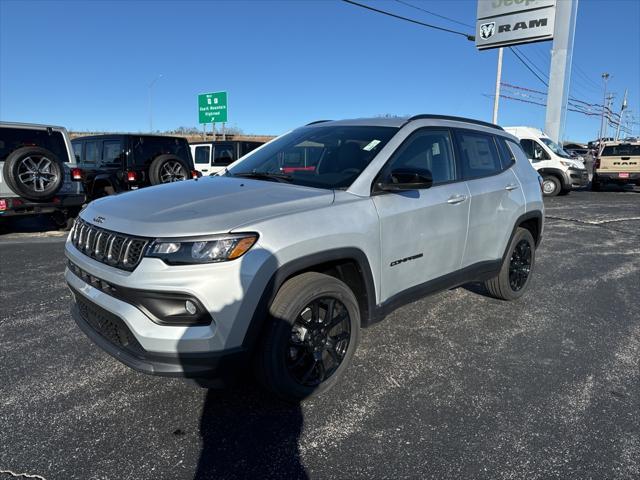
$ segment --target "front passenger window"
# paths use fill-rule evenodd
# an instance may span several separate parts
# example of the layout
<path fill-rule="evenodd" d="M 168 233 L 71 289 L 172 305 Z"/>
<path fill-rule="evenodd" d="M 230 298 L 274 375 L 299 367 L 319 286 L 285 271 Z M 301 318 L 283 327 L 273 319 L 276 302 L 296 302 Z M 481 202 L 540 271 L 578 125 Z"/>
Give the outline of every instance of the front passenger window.
<path fill-rule="evenodd" d="M 387 175 L 396 169 L 405 168 L 419 170 L 427 170 L 431 173 L 434 185 L 454 181 L 456 176 L 455 160 L 453 154 L 452 144 L 449 132 L 445 130 L 438 130 L 424 129 L 416 132 L 399 148 L 386 171 Z"/>

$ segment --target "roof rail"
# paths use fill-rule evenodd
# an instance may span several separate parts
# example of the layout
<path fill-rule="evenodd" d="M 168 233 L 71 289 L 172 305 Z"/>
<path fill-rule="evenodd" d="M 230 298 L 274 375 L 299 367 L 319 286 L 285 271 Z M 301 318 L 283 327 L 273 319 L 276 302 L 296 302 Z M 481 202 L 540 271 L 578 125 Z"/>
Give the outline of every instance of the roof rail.
<path fill-rule="evenodd" d="M 504 129 L 498 125 L 491 123 L 473 119 L 462 117 L 442 115 L 432 114 L 420 114 L 410 117 L 405 123 L 405 124 L 411 121 L 422 119 L 433 119 L 448 120 L 457 121 L 475 124 L 504 131 Z"/>
<path fill-rule="evenodd" d="M 304 126 L 307 126 L 322 123 L 331 121 L 333 120 L 319 120 L 308 123 Z"/>

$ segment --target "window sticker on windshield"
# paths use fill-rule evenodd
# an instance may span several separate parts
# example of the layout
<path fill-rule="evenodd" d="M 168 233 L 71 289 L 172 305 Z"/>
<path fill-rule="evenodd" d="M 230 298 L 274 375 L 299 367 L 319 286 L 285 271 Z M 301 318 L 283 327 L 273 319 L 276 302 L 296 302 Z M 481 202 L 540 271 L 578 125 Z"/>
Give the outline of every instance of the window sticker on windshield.
<path fill-rule="evenodd" d="M 381 143 L 381 141 L 376 139 L 373 139 L 369 144 L 362 148 L 366 151 L 370 151 L 374 148 L 379 144 Z"/>
<path fill-rule="evenodd" d="M 435 155 L 440 155 L 440 148 L 439 143 L 434 143 L 432 146 L 432 155 L 437 156 Z"/>

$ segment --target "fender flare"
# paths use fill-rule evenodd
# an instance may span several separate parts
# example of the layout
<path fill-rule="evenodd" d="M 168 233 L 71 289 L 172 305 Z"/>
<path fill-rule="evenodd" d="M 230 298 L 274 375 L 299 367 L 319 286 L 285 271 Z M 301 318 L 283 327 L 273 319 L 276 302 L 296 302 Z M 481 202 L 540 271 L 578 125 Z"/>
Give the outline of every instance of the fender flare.
<path fill-rule="evenodd" d="M 361 324 L 365 327 L 372 323 L 372 316 L 376 310 L 376 294 L 373 276 L 369 261 L 366 255 L 361 249 L 353 247 L 343 247 L 324 251 L 297 258 L 278 267 L 269 280 L 256 306 L 243 340 L 242 347 L 250 352 L 254 348 L 267 319 L 267 312 L 281 286 L 290 278 L 296 274 L 311 270 L 315 266 L 337 261 L 355 262 L 362 277 L 366 294 L 366 305 L 369 312 L 362 312 Z"/>
<path fill-rule="evenodd" d="M 550 167 L 552 168 L 543 168 L 537 171 L 542 176 L 545 174 L 554 176 L 560 180 L 562 189 L 571 189 L 571 183 L 566 173 L 560 169 Z"/>

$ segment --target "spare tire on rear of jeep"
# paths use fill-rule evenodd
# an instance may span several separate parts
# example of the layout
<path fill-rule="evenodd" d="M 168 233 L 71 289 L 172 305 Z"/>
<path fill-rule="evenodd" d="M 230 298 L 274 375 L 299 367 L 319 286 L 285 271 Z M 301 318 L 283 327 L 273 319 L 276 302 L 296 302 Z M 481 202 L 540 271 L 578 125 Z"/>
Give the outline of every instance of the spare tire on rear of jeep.
<path fill-rule="evenodd" d="M 44 148 L 33 146 L 25 146 L 17 149 L 7 156 L 3 169 L 3 176 L 9 188 L 17 194 L 29 200 L 40 201 L 52 198 L 60 189 L 64 182 L 64 170 L 63 165 L 56 155 Z"/>
<path fill-rule="evenodd" d="M 187 164 L 180 158 L 174 155 L 166 154 L 162 154 L 153 160 L 149 169 L 149 178 L 152 185 L 156 185 L 178 181 L 186 180 L 190 178 L 190 170 Z"/>

